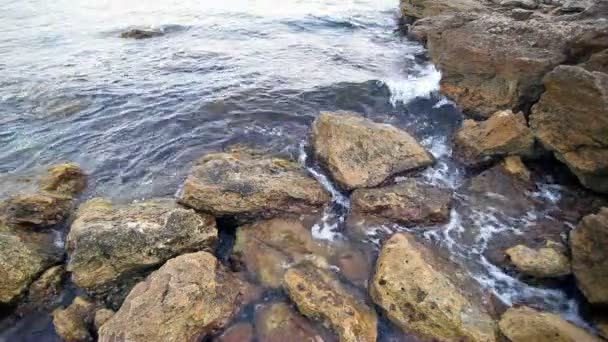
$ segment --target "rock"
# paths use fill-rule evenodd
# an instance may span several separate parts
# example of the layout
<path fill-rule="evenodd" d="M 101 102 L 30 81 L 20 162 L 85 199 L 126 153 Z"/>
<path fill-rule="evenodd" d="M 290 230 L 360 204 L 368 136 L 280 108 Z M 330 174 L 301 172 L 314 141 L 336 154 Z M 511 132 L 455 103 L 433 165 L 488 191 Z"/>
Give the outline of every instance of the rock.
<path fill-rule="evenodd" d="M 497 340 L 495 322 L 482 305 L 473 300 L 480 300 L 463 292 L 469 288 L 454 282 L 447 276 L 463 272 L 453 267 L 441 266 L 439 260 L 426 247 L 415 241 L 414 237 L 407 233 L 395 235 L 384 244 L 376 266 L 376 272 L 371 285 L 370 293 L 375 302 L 385 311 L 389 319 L 406 333 L 411 333 L 423 339 L 446 341 L 493 341 Z"/>
<path fill-rule="evenodd" d="M 255 342 L 255 334 L 253 326 L 250 323 L 240 322 L 230 327 L 216 339 L 219 342 Z"/>
<path fill-rule="evenodd" d="M 245 303 L 245 299 L 250 288 L 247 284 L 225 269 L 214 256 L 206 251 L 182 255 L 168 261 L 158 270 L 149 275 L 147 279 L 134 287 L 116 314 L 99 329 L 99 342 L 107 342 L 121 340 L 136 342 L 164 342 L 201 340 L 215 333 L 231 320 Z"/>
<path fill-rule="evenodd" d="M 310 323 L 306 319 L 295 312 L 286 304 L 278 302 L 261 307 L 257 309 L 255 315 L 255 324 L 258 340 L 262 342 L 305 341 L 314 342 L 322 340 Z"/>
<path fill-rule="evenodd" d="M 69 197 L 59 196 L 51 194 L 25 194 L 11 196 L 5 203 L 3 210 L 8 224 L 15 226 L 24 226 L 47 227 L 52 226 L 64 221 L 69 213 L 72 199 Z"/>
<path fill-rule="evenodd" d="M 551 278 L 565 276 L 571 273 L 570 261 L 566 255 L 554 248 L 549 247 L 533 249 L 523 245 L 518 245 L 506 250 L 506 253 L 517 270 L 526 275 L 539 278 Z"/>
<path fill-rule="evenodd" d="M 367 289 L 369 278 L 370 278 L 372 266 L 370 259 L 372 258 L 362 251 L 358 250 L 353 250 L 349 251 L 345 251 L 337 255 L 336 266 L 340 269 L 340 273 L 353 284 Z"/>
<path fill-rule="evenodd" d="M 598 331 L 600 336 L 604 338 L 608 338 L 608 316 L 603 315 L 605 316 L 599 317 L 594 317 L 594 320 L 595 326 Z"/>
<path fill-rule="evenodd" d="M 312 144 L 318 159 L 327 167 L 333 178 L 342 188 L 349 190 L 364 187 L 373 187 L 379 185 L 392 175 L 428 166 L 434 162 L 432 155 L 427 151 L 411 136 L 407 133 L 390 125 L 376 123 L 359 115 L 350 113 L 332 113 L 324 112 L 313 123 L 312 138 Z"/>
<path fill-rule="evenodd" d="M 572 256 L 572 269 L 576 279 L 579 288 L 591 304 L 598 305 L 608 305 L 608 252 L 606 248 L 608 244 L 608 208 L 603 208 L 596 214 L 585 216 L 579 224 L 576 229 L 572 230 L 570 236 L 570 244 Z"/>
<path fill-rule="evenodd" d="M 588 71 L 593 72 L 601 72 L 608 75 L 608 48 L 592 55 L 590 57 L 586 62 L 580 65 Z"/>
<path fill-rule="evenodd" d="M 436 187 L 424 184 L 412 178 L 409 178 L 394 185 L 372 189 L 358 189 L 353 192 L 351 197 L 352 207 L 352 212 L 375 215 L 407 225 L 419 224 L 426 225 L 446 222 L 449 218 L 449 212 L 451 207 L 452 197 L 450 191 L 437 188 Z"/>
<path fill-rule="evenodd" d="M 64 341 L 71 342 L 92 341 L 93 339 L 89 328 L 93 321 L 95 305 L 83 297 L 76 297 L 70 306 L 65 309 L 57 309 L 52 313 L 54 326 L 56 332 Z"/>
<path fill-rule="evenodd" d="M 417 18 L 422 18 L 444 14 L 459 12 L 469 13 L 472 12 L 481 12 L 485 10 L 485 8 L 480 1 L 474 0 L 400 0 L 400 7 L 402 15 Z"/>
<path fill-rule="evenodd" d="M 170 199 L 161 199 L 119 206 L 114 206 L 107 201 L 100 199 L 93 199 L 82 205 L 78 211 L 67 238 L 67 247 L 69 258 L 67 268 L 72 274 L 72 279 L 75 284 L 94 294 L 105 294 L 106 291 L 119 289 L 120 282 L 135 275 L 143 273 L 177 255 L 189 252 L 203 250 L 214 250 L 217 239 L 217 230 L 214 217 L 206 215 L 199 215 L 192 210 L 179 207 Z"/>
<path fill-rule="evenodd" d="M 247 218 L 255 218 L 260 217 L 269 218 L 278 214 L 291 213 L 299 214 L 308 213 L 317 209 L 329 202 L 330 196 L 316 180 L 307 174 L 306 170 L 296 163 L 283 159 L 262 155 L 249 151 L 233 151 L 228 153 L 220 153 L 208 155 L 202 159 L 194 166 L 192 174 L 186 180 L 179 201 L 183 204 L 199 211 L 207 212 L 217 216 L 235 216 Z"/>
<path fill-rule="evenodd" d="M 512 8 L 521 8 L 531 10 L 537 9 L 539 5 L 536 0 L 502 0 L 500 3 L 501 6 Z"/>
<path fill-rule="evenodd" d="M 602 340 L 590 334 L 584 330 L 563 319 L 558 315 L 547 313 L 542 313 L 527 307 L 521 307 L 519 308 L 509 308 L 502 316 L 499 325 L 501 332 L 512 342 L 599 342 Z"/>
<path fill-rule="evenodd" d="M 101 308 L 96 311 L 94 317 L 94 326 L 96 331 L 98 331 L 101 327 L 102 326 L 114 316 L 115 312 L 112 310 L 105 308 Z"/>
<path fill-rule="evenodd" d="M 286 291 L 293 302 L 297 305 L 298 311 L 305 316 L 319 321 L 326 327 L 335 331 L 343 342 L 356 342 L 376 341 L 377 335 L 377 318 L 375 312 L 362 301 L 354 296 L 330 271 L 318 268 L 310 263 L 303 263 L 286 271 L 284 280 Z"/>
<path fill-rule="evenodd" d="M 66 273 L 65 267 L 62 265 L 57 265 L 46 270 L 38 279 L 33 282 L 29 288 L 28 297 L 28 301 L 34 305 L 41 306 L 45 303 L 53 302 L 56 297 L 61 293 L 63 281 L 65 277 Z"/>
<path fill-rule="evenodd" d="M 522 113 L 514 114 L 510 111 L 500 111 L 493 114 L 487 121 L 479 122 L 472 120 L 465 120 L 462 127 L 455 135 L 456 153 L 458 158 L 466 164 L 470 166 L 475 166 L 490 162 L 494 159 L 505 156 L 530 156 L 533 154 L 534 142 L 534 138 L 531 131 L 527 126 L 526 121 Z"/>
<path fill-rule="evenodd" d="M 81 168 L 76 163 L 68 163 L 64 164 L 58 164 L 48 169 L 48 174 L 43 177 L 40 182 L 40 188 L 42 191 L 49 192 L 66 196 L 73 197 L 83 192 L 86 187 L 86 176 Z"/>
<path fill-rule="evenodd" d="M 154 30 L 138 29 L 134 28 L 121 33 L 120 36 L 122 38 L 144 39 L 146 39 L 160 36 L 164 35 L 162 34 L 164 33 L 158 30 Z"/>
<path fill-rule="evenodd" d="M 530 124 L 535 135 L 545 148 L 553 152 L 557 158 L 563 161 L 579 179 L 583 185 L 597 192 L 608 193 L 608 74 L 597 72 L 590 72 L 579 66 L 573 66 L 561 65 L 548 74 L 543 81 L 546 89 L 539 102 L 531 109 Z"/>
<path fill-rule="evenodd" d="M 534 12 L 534 11 L 524 9 L 520 8 L 514 8 L 516 9 L 511 10 L 511 17 L 516 20 L 520 21 L 524 21 L 529 19 Z"/>
<path fill-rule="evenodd" d="M 531 175 L 529 170 L 524 164 L 519 156 L 509 156 L 504 159 L 501 163 L 502 168 L 508 173 L 520 179 L 525 182 L 530 181 L 530 177 Z"/>
<path fill-rule="evenodd" d="M 582 12 L 591 5 L 589 1 L 581 0 L 568 0 L 560 7 L 560 11 L 566 13 L 573 13 Z"/>

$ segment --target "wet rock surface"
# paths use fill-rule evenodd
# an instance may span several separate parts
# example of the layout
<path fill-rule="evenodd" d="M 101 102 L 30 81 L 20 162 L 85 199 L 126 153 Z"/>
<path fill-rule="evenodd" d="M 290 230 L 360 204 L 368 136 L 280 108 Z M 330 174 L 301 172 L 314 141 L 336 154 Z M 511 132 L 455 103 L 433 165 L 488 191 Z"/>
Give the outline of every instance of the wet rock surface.
<path fill-rule="evenodd" d="M 449 276 L 467 278 L 464 273 L 453 267 L 446 268 L 447 264 L 441 265 L 439 259 L 428 249 L 416 241 L 412 235 L 399 233 L 394 235 L 384 244 L 376 266 L 376 271 L 370 290 L 371 295 L 375 302 L 383 309 L 390 320 L 404 331 L 429 340 L 450 340 L 493 341 L 497 339 L 495 322 L 480 301 L 480 297 L 475 298 L 463 291 L 471 291 L 471 286 L 463 287 L 458 282 L 454 282 Z"/>
<path fill-rule="evenodd" d="M 546 247 L 537 249 L 533 249 L 523 245 L 517 245 L 505 251 L 511 262 L 519 272 L 533 277 L 544 278 L 562 277 L 571 273 L 570 259 L 564 253 L 557 248 L 553 247 Z"/>
<path fill-rule="evenodd" d="M 162 36 L 163 34 L 164 33 L 158 30 L 143 29 L 133 28 L 121 33 L 119 38 L 127 38 L 139 40 L 140 39 L 147 39 Z"/>
<path fill-rule="evenodd" d="M 410 178 L 396 184 L 384 187 L 369 189 L 358 189 L 353 192 L 351 196 L 352 206 L 352 212 L 359 215 L 364 214 L 377 216 L 407 225 L 419 224 L 424 225 L 429 225 L 447 221 L 449 217 L 449 211 L 451 207 L 452 195 L 450 191 L 437 188 L 423 183 L 414 179 Z"/>
<path fill-rule="evenodd" d="M 193 168 L 192 173 L 186 181 L 179 199 L 180 203 L 200 211 L 210 213 L 216 216 L 234 215 L 243 218 L 255 218 L 259 217 L 270 218 L 279 214 L 292 213 L 298 214 L 307 213 L 318 209 L 330 201 L 329 195 L 315 179 L 308 175 L 305 169 L 295 162 L 285 159 L 263 155 L 247 150 L 227 152 L 208 155 L 201 159 Z"/>
<path fill-rule="evenodd" d="M 285 303 L 278 302 L 269 304 L 258 309 L 255 314 L 255 326 L 258 340 L 264 342 L 299 341 L 303 341 L 314 342 L 323 340 L 319 334 L 307 319 L 298 314 Z"/>
<path fill-rule="evenodd" d="M 93 293 L 103 294 L 120 289 L 122 281 L 143 273 L 177 255 L 200 250 L 214 250 L 217 239 L 217 230 L 214 218 L 176 205 L 172 199 L 160 199 L 126 205 L 114 205 L 102 199 L 93 199 L 83 204 L 78 211 L 67 238 L 67 247 L 69 258 L 67 269 L 72 275 L 72 279 L 75 284 Z"/>
<path fill-rule="evenodd" d="M 570 234 L 570 244 L 572 256 L 572 269 L 577 281 L 578 286 L 591 304 L 600 305 L 608 305 L 608 257 L 606 249 L 606 245 L 608 242 L 608 208 L 603 208 L 596 214 L 592 214 L 584 217 L 580 223 Z"/>
<path fill-rule="evenodd" d="M 233 325 L 224 331 L 216 340 L 219 342 L 254 342 L 256 338 L 254 328 L 251 324 L 243 322 Z"/>
<path fill-rule="evenodd" d="M 549 313 L 542 313 L 530 308 L 523 307 L 509 309 L 503 314 L 499 323 L 501 332 L 512 342 L 599 342 L 603 340 L 590 334 L 584 330 L 565 320 L 558 315 Z"/>
<path fill-rule="evenodd" d="M 362 300 L 354 296 L 345 285 L 341 283 L 331 271 L 319 268 L 310 263 L 303 263 L 287 271 L 284 278 L 285 287 L 290 299 L 295 303 L 300 313 L 309 318 L 321 322 L 324 326 L 338 334 L 341 341 L 377 341 L 377 317 L 375 311 Z"/>
<path fill-rule="evenodd" d="M 58 335 L 65 341 L 72 342 L 91 341 L 94 339 L 90 329 L 92 325 L 95 313 L 95 304 L 82 297 L 76 297 L 72 303 L 66 309 L 58 309 L 53 312 L 53 324 Z"/>
<path fill-rule="evenodd" d="M 99 341 L 104 342 L 123 340 L 148 342 L 159 341 L 163 342 L 196 340 L 215 334 L 228 323 L 245 303 L 250 286 L 223 267 L 213 255 L 206 252 L 185 254 L 170 260 L 158 270 L 153 273 L 144 281 L 134 287 L 117 313 L 99 329 Z"/>
<path fill-rule="evenodd" d="M 392 175 L 428 166 L 434 162 L 432 155 L 427 151 L 409 134 L 391 125 L 376 123 L 357 114 L 351 113 L 335 113 L 323 112 L 314 122 L 312 132 L 312 145 L 316 156 L 327 168 L 334 180 L 343 188 L 349 190 L 365 187 L 373 187 L 379 185 Z"/>

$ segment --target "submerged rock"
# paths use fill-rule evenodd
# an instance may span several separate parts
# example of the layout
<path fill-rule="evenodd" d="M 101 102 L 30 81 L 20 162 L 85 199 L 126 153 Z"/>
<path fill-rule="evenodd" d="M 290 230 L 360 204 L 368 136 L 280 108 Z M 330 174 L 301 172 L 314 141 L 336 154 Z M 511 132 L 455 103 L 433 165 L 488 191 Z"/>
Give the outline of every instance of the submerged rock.
<path fill-rule="evenodd" d="M 286 213 L 304 214 L 318 209 L 330 201 L 330 196 L 316 180 L 307 174 L 306 170 L 298 164 L 288 160 L 262 155 L 249 151 L 234 151 L 227 153 L 210 154 L 198 161 L 184 185 L 179 201 L 183 204 L 199 211 L 207 212 L 217 216 L 236 216 L 243 218 L 270 217 Z"/>
<path fill-rule="evenodd" d="M 506 250 L 505 252 L 509 257 L 511 262 L 517 270 L 526 275 L 539 278 L 550 278 L 566 276 L 571 273 L 571 268 L 570 261 L 564 253 L 553 247 L 546 247 L 537 249 L 533 249 L 523 245 L 517 245 Z"/>
<path fill-rule="evenodd" d="M 71 227 L 67 240 L 67 248 L 69 256 L 68 269 L 75 284 L 93 293 L 103 294 L 107 291 L 119 289 L 122 280 L 148 271 L 152 267 L 160 264 L 180 254 L 202 250 L 213 250 L 217 240 L 217 230 L 214 217 L 197 214 L 193 210 L 180 207 L 170 199 L 160 199 L 120 206 L 101 199 L 92 199 L 81 206 Z"/>
<path fill-rule="evenodd" d="M 608 305 L 608 251 L 606 247 L 608 244 L 608 208 L 603 208 L 596 214 L 585 216 L 579 224 L 576 229 L 572 230 L 570 236 L 570 244 L 572 256 L 572 269 L 576 279 L 579 288 L 591 304 L 600 305 Z"/>
<path fill-rule="evenodd" d="M 101 327 L 102 326 L 114 316 L 115 312 L 112 310 L 106 308 L 102 308 L 95 311 L 93 324 L 95 328 L 97 332 Z"/>
<path fill-rule="evenodd" d="M 544 146 L 555 154 L 557 158 L 565 163 L 579 179 L 583 185 L 597 192 L 608 193 L 608 74 L 588 71 L 581 67 L 563 65 L 556 68 L 545 77 L 544 82 L 545 91 L 540 100 L 533 108 L 530 118 L 530 123 L 535 135 Z"/>
<path fill-rule="evenodd" d="M 315 330 L 313 326 L 303 317 L 298 314 L 285 303 L 277 302 L 262 307 L 257 309 L 255 315 L 255 326 L 259 342 L 276 342 L 291 341 L 314 342 L 323 340 Z"/>
<path fill-rule="evenodd" d="M 389 319 L 406 333 L 412 333 L 421 338 L 430 340 L 451 341 L 463 340 L 470 341 L 493 341 L 497 339 L 495 322 L 477 297 L 463 291 L 470 291 L 470 286 L 464 286 L 451 278 L 462 277 L 459 281 L 471 281 L 453 265 L 442 265 L 439 259 L 428 249 L 416 241 L 412 235 L 405 233 L 395 235 L 384 244 L 376 266 L 376 273 L 371 284 L 370 293 L 375 302 L 385 311 Z"/>
<path fill-rule="evenodd" d="M 82 169 L 76 163 L 65 163 L 56 165 L 49 168 L 46 175 L 40 180 L 40 189 L 43 191 L 66 196 L 73 197 L 83 192 L 87 185 L 86 176 Z"/>
<path fill-rule="evenodd" d="M 449 218 L 449 212 L 452 200 L 451 192 L 427 185 L 410 178 L 397 184 L 379 188 L 371 189 L 358 189 L 353 192 L 351 197 L 352 207 L 352 212 L 356 214 L 370 214 L 389 219 L 406 225 L 419 224 L 433 224 L 447 221 Z"/>
<path fill-rule="evenodd" d="M 63 282 L 66 275 L 66 271 L 64 265 L 56 265 L 44 271 L 41 276 L 32 283 L 27 294 L 27 302 L 26 306 L 32 309 L 40 311 L 46 307 L 50 307 L 60 294 L 63 289 Z"/>
<path fill-rule="evenodd" d="M 472 120 L 465 120 L 462 127 L 455 135 L 456 153 L 459 158 L 467 165 L 474 166 L 492 161 L 494 159 L 505 156 L 530 156 L 533 154 L 534 140 L 533 134 L 527 126 L 526 121 L 522 113 L 514 114 L 510 111 L 499 111 L 492 115 L 488 120 L 480 122 Z"/>
<path fill-rule="evenodd" d="M 65 341 L 72 342 L 79 342 L 92 341 L 93 339 L 90 329 L 92 325 L 95 311 L 95 306 L 93 303 L 82 297 L 76 297 L 70 306 L 64 309 L 57 309 L 52 313 L 55 330 L 57 334 Z"/>
<path fill-rule="evenodd" d="M 350 113 L 332 113 L 324 112 L 314 121 L 312 133 L 312 144 L 318 159 L 327 167 L 333 178 L 342 188 L 349 190 L 364 187 L 373 187 L 379 185 L 392 175 L 428 166 L 434 162 L 432 155 L 421 146 L 411 135 L 391 125 L 376 123 L 359 115 Z"/>
<path fill-rule="evenodd" d="M 590 334 L 584 330 L 565 320 L 558 315 L 549 313 L 542 313 L 527 307 L 522 307 L 518 308 L 509 308 L 502 316 L 499 325 L 501 332 L 512 342 L 599 342 L 603 340 Z"/>
<path fill-rule="evenodd" d="M 291 300 L 296 304 L 299 312 L 312 319 L 320 321 L 323 325 L 337 333 L 343 342 L 357 342 L 376 341 L 377 335 L 377 320 L 376 313 L 361 300 L 357 298 L 328 270 L 319 268 L 310 263 L 303 263 L 286 271 L 284 279 L 285 287 Z"/>
<path fill-rule="evenodd" d="M 142 39 L 146 39 L 160 36 L 164 35 L 162 34 L 164 33 L 158 30 L 150 30 L 133 28 L 121 33 L 120 36 L 122 38 Z"/>
<path fill-rule="evenodd" d="M 168 261 L 158 270 L 149 275 L 147 279 L 134 287 L 116 314 L 99 329 L 99 342 L 107 342 L 121 340 L 136 342 L 175 342 L 201 340 L 215 333 L 229 322 L 243 306 L 250 290 L 249 285 L 224 268 L 214 256 L 206 252 L 198 252 L 190 254 L 185 254 Z"/>
<path fill-rule="evenodd" d="M 245 322 L 241 322 L 231 326 L 225 331 L 216 339 L 213 341 L 222 342 L 255 342 L 255 332 L 253 326 L 250 324 Z"/>

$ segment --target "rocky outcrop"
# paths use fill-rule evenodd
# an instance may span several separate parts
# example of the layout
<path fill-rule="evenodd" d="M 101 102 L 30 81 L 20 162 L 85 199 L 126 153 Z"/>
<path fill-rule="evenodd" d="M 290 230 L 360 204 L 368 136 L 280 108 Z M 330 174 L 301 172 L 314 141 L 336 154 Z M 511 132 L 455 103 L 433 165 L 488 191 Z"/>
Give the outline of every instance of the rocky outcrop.
<path fill-rule="evenodd" d="M 608 305 L 608 252 L 606 248 L 608 245 L 608 208 L 603 208 L 596 214 L 585 216 L 577 227 L 570 233 L 570 244 L 572 256 L 572 269 L 576 279 L 579 288 L 591 304 L 600 305 Z"/>
<path fill-rule="evenodd" d="M 64 164 L 59 164 L 51 167 L 47 170 L 47 174 L 40 179 L 40 189 L 41 191 L 64 195 L 70 197 L 74 197 L 83 192 L 87 185 L 86 176 L 82 169 L 77 164 L 71 163 L 66 163 Z"/>
<path fill-rule="evenodd" d="M 392 175 L 428 166 L 434 162 L 432 155 L 427 151 L 408 133 L 390 125 L 376 123 L 359 115 L 350 113 L 330 113 L 326 112 L 320 114 L 313 124 L 312 137 L 312 144 L 316 156 L 327 168 L 336 182 L 343 188 L 349 190 L 364 187 L 373 187 L 379 185 Z"/>
<path fill-rule="evenodd" d="M 598 192 L 608 193 L 608 74 L 588 71 L 581 67 L 564 65 L 556 68 L 545 77 L 544 82 L 545 91 L 538 103 L 533 107 L 530 122 L 536 136 L 546 149 L 551 151 L 575 173 L 583 185 Z"/>
<path fill-rule="evenodd" d="M 179 200 L 183 204 L 199 211 L 211 213 L 216 216 L 236 216 L 242 218 L 255 218 L 260 217 L 269 218 L 278 214 L 291 213 L 299 214 L 312 212 L 330 201 L 330 196 L 316 180 L 310 176 L 302 166 L 289 160 L 262 155 L 246 150 L 233 150 L 232 152 L 207 155 L 197 162 L 183 187 Z"/>
<path fill-rule="evenodd" d="M 525 117 L 522 113 L 514 114 L 510 111 L 499 111 L 492 115 L 488 120 L 480 122 L 472 120 L 465 120 L 462 127 L 455 135 L 456 155 L 461 161 L 470 166 L 475 166 L 490 162 L 504 156 L 521 156 L 528 157 L 533 154 L 534 144 L 534 138 L 532 132 L 527 126 Z"/>
<path fill-rule="evenodd" d="M 245 303 L 250 290 L 249 285 L 224 268 L 213 255 L 206 252 L 185 254 L 170 260 L 140 283 L 134 287 L 116 314 L 99 329 L 99 342 L 107 342 L 121 340 L 136 342 L 172 342 L 201 340 L 217 332 L 231 320 Z"/>
<path fill-rule="evenodd" d="M 136 40 L 143 39 L 147 39 L 162 36 L 163 32 L 159 30 L 141 29 L 133 28 L 121 33 L 119 38 L 125 38 L 138 39 Z"/>
<path fill-rule="evenodd" d="M 408 225 L 418 224 L 425 225 L 433 224 L 447 221 L 449 218 L 449 212 L 452 200 L 452 195 L 450 191 L 441 189 L 428 185 L 411 178 L 405 180 L 394 185 L 372 189 L 358 189 L 353 192 L 351 198 L 352 208 L 352 212 L 356 214 L 363 214 L 374 215 Z"/>
<path fill-rule="evenodd" d="M 92 327 L 95 310 L 95 304 L 82 297 L 76 297 L 70 306 L 64 309 L 57 309 L 52 313 L 54 326 L 56 333 L 65 341 L 72 342 L 81 342 L 92 341 L 93 339 L 90 329 Z"/>
<path fill-rule="evenodd" d="M 480 301 L 480 297 L 466 292 L 474 288 L 470 282 L 466 287 L 460 281 L 470 281 L 458 268 L 441 261 L 411 235 L 406 233 L 399 233 L 390 238 L 384 245 L 377 262 L 375 275 L 370 288 L 371 297 L 385 311 L 388 318 L 405 332 L 427 340 L 454 341 L 460 340 L 473 341 L 495 341 L 497 337 L 495 322 Z"/>
<path fill-rule="evenodd" d="M 72 279 L 75 284 L 93 293 L 103 294 L 107 291 L 120 289 L 120 281 L 148 271 L 152 267 L 156 266 L 177 255 L 200 250 L 213 250 L 217 240 L 217 231 L 214 217 L 198 214 L 192 210 L 180 207 L 170 199 L 162 199 L 124 205 L 113 205 L 109 202 L 101 199 L 93 199 L 82 205 L 78 211 L 67 238 L 67 247 L 69 258 L 67 268 L 72 274 Z"/>
<path fill-rule="evenodd" d="M 278 302 L 273 303 L 257 308 L 255 315 L 255 326 L 259 342 L 272 342 L 293 341 L 314 342 L 323 340 L 310 323 L 303 317 L 298 314 L 285 303 Z"/>
<path fill-rule="evenodd" d="M 286 271 L 284 279 L 285 287 L 291 300 L 296 304 L 299 312 L 312 319 L 320 321 L 323 325 L 337 333 L 342 342 L 359 342 L 376 341 L 377 335 L 377 318 L 375 312 L 360 299 L 356 297 L 328 270 L 319 268 L 310 263 L 303 263 Z"/>
<path fill-rule="evenodd" d="M 533 249 L 523 245 L 517 245 L 506 250 L 505 252 L 516 269 L 523 274 L 538 278 L 550 278 L 566 276 L 571 273 L 571 267 L 569 258 L 561 251 L 553 247 L 548 247 Z"/>
<path fill-rule="evenodd" d="M 400 5 L 401 13 L 407 17 L 422 18 L 434 16 L 442 14 L 456 13 L 465 12 L 463 13 L 482 12 L 486 11 L 486 7 L 478 0 L 401 0 Z"/>
<path fill-rule="evenodd" d="M 499 325 L 501 332 L 512 342 L 599 342 L 603 340 L 590 334 L 584 330 L 565 320 L 558 315 L 549 313 L 542 313 L 530 308 L 524 307 L 518 308 L 509 308 L 502 316 Z"/>

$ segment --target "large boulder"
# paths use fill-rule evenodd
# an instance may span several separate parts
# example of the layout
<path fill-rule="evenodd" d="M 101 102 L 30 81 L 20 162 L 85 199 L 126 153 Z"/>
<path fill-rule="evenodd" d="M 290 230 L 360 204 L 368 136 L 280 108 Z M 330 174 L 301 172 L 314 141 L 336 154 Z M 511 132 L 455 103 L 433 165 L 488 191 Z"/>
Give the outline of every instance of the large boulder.
<path fill-rule="evenodd" d="M 409 178 L 396 184 L 384 187 L 371 189 L 358 189 L 353 192 L 351 197 L 352 211 L 355 214 L 365 214 L 378 216 L 404 224 L 408 225 L 417 224 L 432 224 L 444 222 L 448 220 L 452 199 L 452 195 L 450 191 L 437 188 L 433 186 L 424 184 L 412 178 Z"/>
<path fill-rule="evenodd" d="M 72 274 L 72 279 L 75 284 L 95 294 L 118 289 L 121 281 L 147 271 L 152 267 L 159 265 L 171 258 L 184 253 L 202 250 L 213 250 L 217 240 L 217 230 L 215 220 L 212 216 L 198 214 L 191 209 L 186 209 L 176 205 L 172 199 L 161 199 L 124 205 L 113 205 L 109 202 L 101 199 L 93 199 L 82 205 L 78 211 L 67 238 L 67 247 L 69 258 L 67 268 Z"/>
<path fill-rule="evenodd" d="M 476 12 L 482 12 L 487 8 L 478 0 L 400 0 L 400 6 L 401 14 L 408 17 L 423 18 L 443 14 L 465 12 L 465 13 Z"/>
<path fill-rule="evenodd" d="M 309 342 L 324 341 L 312 325 L 303 317 L 290 308 L 286 303 L 276 302 L 256 308 L 255 317 L 255 328 L 257 333 L 257 337 L 260 342 L 272 342 L 295 341 Z"/>
<path fill-rule="evenodd" d="M 92 341 L 93 339 L 91 331 L 95 314 L 95 304 L 82 297 L 76 297 L 73 301 L 71 305 L 64 309 L 57 309 L 52 312 L 54 328 L 57 334 L 65 341 L 72 342 L 81 342 Z"/>
<path fill-rule="evenodd" d="M 548 246 L 546 247 L 535 249 L 522 245 L 517 245 L 506 250 L 505 252 L 516 269 L 523 274 L 538 278 L 549 278 L 565 276 L 571 274 L 571 267 L 569 258 L 561 251 L 557 248 Z"/>
<path fill-rule="evenodd" d="M 330 196 L 316 180 L 310 176 L 302 166 L 289 160 L 262 155 L 246 150 L 233 150 L 232 152 L 207 155 L 194 166 L 192 173 L 187 179 L 183 187 L 179 200 L 183 204 L 199 211 L 207 212 L 217 216 L 235 216 L 243 218 L 262 217 L 269 218 L 278 214 L 289 213 L 301 214 L 310 212 L 320 208 L 330 200 Z"/>
<path fill-rule="evenodd" d="M 556 68 L 545 77 L 544 82 L 545 91 L 540 100 L 533 108 L 530 118 L 530 123 L 536 137 L 545 147 L 554 153 L 556 157 L 565 163 L 579 179 L 583 185 L 595 191 L 608 193 L 608 74 L 588 71 L 581 67 L 563 65 Z"/>
<path fill-rule="evenodd" d="M 319 268 L 310 263 L 303 263 L 288 270 L 284 276 L 285 287 L 290 298 L 297 306 L 299 312 L 312 319 L 320 321 L 323 325 L 337 333 L 343 342 L 360 342 L 377 341 L 377 317 L 375 311 L 354 295 L 338 279 L 331 271 Z"/>
<path fill-rule="evenodd" d="M 499 323 L 500 331 L 512 342 L 599 342 L 603 340 L 590 334 L 584 330 L 565 320 L 558 315 L 549 313 L 542 313 L 527 307 L 509 308 L 502 316 Z"/>
<path fill-rule="evenodd" d="M 224 268 L 214 256 L 206 252 L 185 254 L 170 260 L 140 283 L 134 287 L 116 314 L 100 328 L 98 333 L 100 342 L 120 341 L 145 342 L 167 342 L 194 341 L 209 337 L 227 324 L 246 303 L 250 289 L 249 285 Z"/>
<path fill-rule="evenodd" d="M 336 182 L 343 188 L 349 190 L 364 187 L 373 187 L 379 185 L 392 175 L 428 166 L 434 162 L 432 155 L 421 146 L 411 135 L 391 125 L 376 123 L 359 115 L 351 113 L 334 113 L 324 112 L 314 121 L 312 133 L 312 143 L 316 156 L 327 168 Z"/>
<path fill-rule="evenodd" d="M 405 233 L 399 233 L 390 238 L 384 245 L 376 265 L 376 271 L 370 290 L 372 298 L 383 309 L 390 320 L 404 331 L 426 340 L 455 341 L 459 340 L 474 341 L 496 341 L 496 324 L 477 295 L 467 292 L 473 283 L 456 266 L 443 263 L 428 249 L 416 241 L 412 235 Z M 471 282 L 465 287 L 465 282 Z"/>
<path fill-rule="evenodd" d="M 522 113 L 514 114 L 510 111 L 499 111 L 492 115 L 488 120 L 479 122 L 474 120 L 465 120 L 462 127 L 455 135 L 456 153 L 460 160 L 471 167 L 489 162 L 504 156 L 532 156 L 534 147 L 534 137 L 527 125 L 525 117 Z"/>
<path fill-rule="evenodd" d="M 572 256 L 572 269 L 579 287 L 587 299 L 591 304 L 602 305 L 608 305 L 608 251 L 606 247 L 608 244 L 608 208 L 603 208 L 596 214 L 585 216 L 577 227 L 571 231 L 570 238 L 570 244 Z"/>

